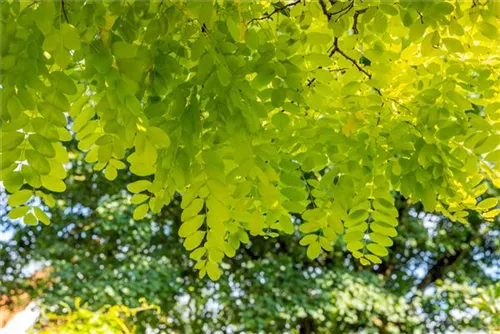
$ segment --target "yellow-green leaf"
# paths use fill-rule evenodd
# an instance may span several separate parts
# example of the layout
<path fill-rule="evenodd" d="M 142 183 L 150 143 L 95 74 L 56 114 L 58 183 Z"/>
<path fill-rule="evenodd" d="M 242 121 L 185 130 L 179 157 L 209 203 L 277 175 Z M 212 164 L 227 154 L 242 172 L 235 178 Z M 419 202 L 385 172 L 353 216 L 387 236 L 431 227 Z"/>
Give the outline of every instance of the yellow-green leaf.
<path fill-rule="evenodd" d="M 307 254 L 308 258 L 313 259 L 317 258 L 321 252 L 321 246 L 319 242 L 314 242 L 310 244 L 307 249 Z"/>
<path fill-rule="evenodd" d="M 22 206 L 13 209 L 9 211 L 8 216 L 11 219 L 15 219 L 19 218 L 23 216 L 28 212 L 30 208 L 27 206 Z"/>
<path fill-rule="evenodd" d="M 34 212 L 39 221 L 43 223 L 44 225 L 48 225 L 50 224 L 50 220 L 46 213 L 38 207 L 34 207 Z"/>
<path fill-rule="evenodd" d="M 66 184 L 61 180 L 52 176 L 48 175 L 41 175 L 41 180 L 42 186 L 51 191 L 56 192 L 64 192 L 66 189 Z"/>
<path fill-rule="evenodd" d="M 8 203 L 9 206 L 14 207 L 21 205 L 25 203 L 32 197 L 34 191 L 25 189 L 26 190 L 21 190 L 17 192 L 16 192 L 9 196 Z"/>
<path fill-rule="evenodd" d="M 203 240 L 205 233 L 204 231 L 197 231 L 186 238 L 183 244 L 186 250 L 190 251 L 199 246 Z"/>
<path fill-rule="evenodd" d="M 138 220 L 143 219 L 149 210 L 149 205 L 147 204 L 142 204 L 140 205 L 134 209 L 133 214 L 133 216 L 134 220 Z"/>
<path fill-rule="evenodd" d="M 210 278 L 211 279 L 215 281 L 219 279 L 221 275 L 221 271 L 220 271 L 219 267 L 216 262 L 212 261 L 208 261 L 206 265 L 206 269 L 207 273 Z"/>
<path fill-rule="evenodd" d="M 498 204 L 498 198 L 491 197 L 484 200 L 479 203 L 478 202 L 477 208 L 485 211 L 490 209 L 494 207 Z"/>

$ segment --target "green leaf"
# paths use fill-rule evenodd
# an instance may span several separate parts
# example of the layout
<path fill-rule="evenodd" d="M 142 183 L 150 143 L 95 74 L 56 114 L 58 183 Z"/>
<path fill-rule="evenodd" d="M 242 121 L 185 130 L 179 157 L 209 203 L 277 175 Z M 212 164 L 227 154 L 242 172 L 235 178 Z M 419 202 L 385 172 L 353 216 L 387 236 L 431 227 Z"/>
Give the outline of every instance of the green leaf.
<path fill-rule="evenodd" d="M 477 208 L 484 211 L 488 210 L 494 207 L 498 204 L 499 201 L 498 198 L 492 197 L 493 198 L 488 198 L 484 200 L 477 204 Z"/>
<path fill-rule="evenodd" d="M 448 99 L 456 104 L 460 109 L 465 110 L 469 109 L 471 107 L 471 103 L 462 95 L 454 91 L 449 91 L 446 95 Z"/>
<path fill-rule="evenodd" d="M 286 187 L 282 189 L 281 188 L 281 193 L 289 199 L 293 201 L 301 201 L 306 199 L 308 195 L 303 189 L 301 189 L 290 187 Z"/>
<path fill-rule="evenodd" d="M 299 243 L 300 245 L 305 246 L 317 241 L 318 239 L 318 235 L 314 234 L 309 234 L 301 239 Z"/>
<path fill-rule="evenodd" d="M 127 42 L 118 41 L 113 44 L 112 47 L 113 54 L 116 58 L 121 59 L 125 59 L 132 58 L 136 57 L 138 50 L 138 46 L 134 44 L 126 43 Z"/>
<path fill-rule="evenodd" d="M 371 254 L 367 254 L 366 253 L 365 258 L 371 261 L 372 263 L 377 264 L 381 264 L 382 262 L 382 260 L 377 256 Z"/>
<path fill-rule="evenodd" d="M 346 249 L 347 248 L 350 252 L 354 252 L 358 250 L 363 248 L 364 246 L 363 242 L 359 241 L 354 241 L 347 243 Z"/>
<path fill-rule="evenodd" d="M 30 208 L 27 206 L 22 206 L 13 209 L 9 211 L 8 216 L 11 219 L 17 219 L 26 215 Z"/>
<path fill-rule="evenodd" d="M 184 238 L 188 237 L 196 232 L 203 225 L 205 218 L 203 215 L 197 215 L 188 220 L 183 223 L 182 224 L 178 232 L 179 236 Z"/>
<path fill-rule="evenodd" d="M 271 102 L 274 107 L 279 107 L 283 105 L 286 96 L 286 92 L 285 89 L 281 88 L 276 88 L 278 89 L 274 89 L 271 94 Z"/>
<path fill-rule="evenodd" d="M 77 93 L 77 88 L 75 83 L 73 79 L 72 79 L 63 72 L 61 71 L 53 71 L 55 72 L 51 72 L 51 81 L 53 86 L 59 91 L 60 91 L 65 94 L 69 95 L 73 95 Z"/>
<path fill-rule="evenodd" d="M 307 39 L 309 43 L 313 44 L 322 45 L 327 45 L 327 44 L 332 42 L 334 38 L 330 35 L 325 33 L 319 32 L 312 32 L 307 35 Z"/>
<path fill-rule="evenodd" d="M 371 265 L 371 261 L 370 263 L 367 259 L 364 258 L 361 258 L 360 261 L 361 264 L 365 266 Z"/>
<path fill-rule="evenodd" d="M 108 165 L 105 169 L 104 172 L 106 179 L 110 180 L 111 181 L 117 178 L 117 172 L 116 168 L 109 164 Z"/>
<path fill-rule="evenodd" d="M 138 193 L 149 189 L 152 185 L 150 181 L 144 180 L 139 180 L 128 185 L 127 188 L 131 193 Z"/>
<path fill-rule="evenodd" d="M 25 203 L 31 198 L 33 194 L 33 190 L 21 190 L 17 192 L 16 192 L 9 196 L 8 202 L 7 202 L 9 206 L 14 207 L 21 205 Z"/>
<path fill-rule="evenodd" d="M 381 257 L 389 255 L 388 254 L 388 250 L 384 247 L 381 246 L 377 244 L 371 243 L 366 246 L 367 249 L 374 254 Z"/>
<path fill-rule="evenodd" d="M 490 152 L 485 158 L 487 161 L 495 163 L 500 163 L 500 150 L 495 150 L 497 151 Z"/>
<path fill-rule="evenodd" d="M 216 262 L 212 261 L 207 261 L 206 268 L 208 276 L 214 281 L 216 281 L 220 278 L 221 274 L 221 272 Z"/>
<path fill-rule="evenodd" d="M 54 198 L 51 195 L 43 193 L 42 191 L 36 191 L 36 195 L 41 197 L 47 206 L 52 207 L 54 207 L 56 203 Z"/>
<path fill-rule="evenodd" d="M 321 224 L 318 222 L 309 222 L 302 224 L 299 226 L 299 230 L 304 233 L 309 233 L 318 231 L 321 227 Z"/>
<path fill-rule="evenodd" d="M 389 247 L 393 245 L 393 243 L 392 239 L 384 235 L 377 233 L 370 233 L 369 236 L 372 241 L 384 247 Z"/>
<path fill-rule="evenodd" d="M 199 246 L 203 240 L 205 233 L 204 231 L 197 231 L 186 238 L 183 244 L 186 250 L 190 251 Z"/>
<path fill-rule="evenodd" d="M 43 175 L 49 174 L 50 172 L 50 165 L 48 161 L 43 155 L 36 151 L 32 150 L 26 150 L 25 154 L 28 162 L 31 167 L 38 172 Z"/>
<path fill-rule="evenodd" d="M 370 225 L 370 229 L 373 231 L 386 236 L 393 237 L 397 236 L 397 232 L 396 229 L 393 228 L 381 223 L 377 222 L 372 222 Z"/>
<path fill-rule="evenodd" d="M 16 132 L 4 132 L 0 134 L 0 145 L 2 153 L 4 153 L 18 147 L 23 141 L 25 137 L 24 133 Z"/>
<path fill-rule="evenodd" d="M 41 180 L 42 186 L 51 191 L 56 192 L 64 192 L 66 189 L 66 184 L 60 179 L 54 177 L 50 175 L 41 175 Z"/>
<path fill-rule="evenodd" d="M 142 203 L 150 198 L 150 196 L 143 194 L 136 194 L 130 199 L 130 203 L 133 204 L 138 204 Z"/>
<path fill-rule="evenodd" d="M 326 211 L 318 208 L 314 208 L 316 209 L 311 209 L 306 211 L 302 216 L 302 218 L 308 221 L 316 221 L 320 220 L 326 216 Z"/>
<path fill-rule="evenodd" d="M 64 23 L 63 25 L 62 23 L 60 30 L 61 34 L 62 42 L 65 48 L 69 50 L 80 50 L 80 38 L 78 30 L 73 26 L 69 24 Z"/>
<path fill-rule="evenodd" d="M 322 236 L 319 239 L 321 247 L 326 251 L 332 251 L 333 249 L 332 242 L 326 238 Z"/>
<path fill-rule="evenodd" d="M 55 156 L 55 152 L 54 148 L 48 139 L 38 134 L 31 134 L 28 138 L 29 143 L 32 145 L 35 150 L 45 156 L 49 157 L 53 157 Z"/>
<path fill-rule="evenodd" d="M 481 33 L 488 38 L 493 40 L 497 40 L 500 38 L 497 27 L 496 27 L 492 24 L 488 22 L 483 21 L 478 24 L 478 27 Z"/>
<path fill-rule="evenodd" d="M 190 253 L 190 258 L 196 261 L 199 261 L 203 256 L 206 252 L 208 250 L 204 247 L 201 247 L 196 249 Z"/>
<path fill-rule="evenodd" d="M 234 41 L 239 42 L 241 38 L 239 23 L 233 16 L 228 16 L 226 20 L 226 23 L 230 34 Z"/>
<path fill-rule="evenodd" d="M 452 124 L 452 125 L 447 126 L 440 129 L 436 132 L 436 137 L 441 140 L 446 140 L 451 138 L 459 134 L 461 130 L 460 126 L 456 124 Z"/>
<path fill-rule="evenodd" d="M 349 243 L 353 241 L 358 241 L 362 240 L 364 236 L 364 232 L 362 231 L 352 231 L 354 232 L 349 232 L 345 234 L 343 238 L 346 243 Z"/>
<path fill-rule="evenodd" d="M 393 16 L 398 15 L 398 10 L 393 6 L 389 4 L 383 3 L 382 2 L 379 6 L 379 9 L 386 14 Z"/>
<path fill-rule="evenodd" d="M 228 66 L 223 65 L 219 65 L 216 71 L 217 75 L 217 77 L 222 86 L 227 87 L 231 82 L 231 73 L 227 67 Z"/>
<path fill-rule="evenodd" d="M 199 198 L 196 198 L 184 209 L 181 215 L 181 220 L 185 221 L 195 216 L 199 213 L 202 208 L 204 204 L 204 200 Z"/>
<path fill-rule="evenodd" d="M 307 249 L 307 257 L 312 260 L 316 258 L 320 255 L 321 251 L 321 246 L 319 242 L 314 242 L 310 244 Z"/>
<path fill-rule="evenodd" d="M 158 148 L 168 148 L 170 145 L 170 139 L 168 135 L 160 128 L 156 127 L 149 127 L 147 131 L 147 134 L 151 142 Z"/>
<path fill-rule="evenodd" d="M 446 47 L 448 51 L 453 52 L 465 52 L 465 50 L 462 44 L 458 39 L 450 38 L 443 38 L 443 40 L 442 40 Z"/>
<path fill-rule="evenodd" d="M 50 220 L 46 213 L 38 207 L 34 207 L 34 212 L 39 221 L 43 223 L 45 225 L 50 225 Z"/>
<path fill-rule="evenodd" d="M 147 204 L 142 204 L 140 205 L 134 209 L 133 214 L 134 221 L 135 220 L 139 220 L 143 219 L 148 212 L 149 210 L 149 205 Z"/>
<path fill-rule="evenodd" d="M 24 224 L 29 225 L 36 225 L 37 223 L 37 219 L 33 213 L 27 213 L 29 214 L 25 215 L 23 220 Z"/>

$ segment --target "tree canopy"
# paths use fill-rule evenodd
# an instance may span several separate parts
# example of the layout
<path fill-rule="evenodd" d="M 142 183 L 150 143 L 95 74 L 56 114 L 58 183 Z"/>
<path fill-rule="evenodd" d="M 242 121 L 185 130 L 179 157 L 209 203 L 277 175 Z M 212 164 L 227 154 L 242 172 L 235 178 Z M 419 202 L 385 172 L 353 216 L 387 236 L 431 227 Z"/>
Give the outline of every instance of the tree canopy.
<path fill-rule="evenodd" d="M 467 224 L 470 213 L 492 223 L 498 215 L 498 198 L 486 195 L 490 184 L 500 187 L 500 100 L 499 95 L 500 3 L 495 1 L 309 1 L 267 2 L 227 1 L 60 1 L 1 1 L 1 180 L 9 193 L 10 219 L 22 218 L 25 225 L 51 222 L 43 207 L 57 205 L 52 194 L 65 191 L 68 164 L 73 163 L 64 143 L 75 139 L 94 170 L 112 181 L 120 174 L 132 173 L 137 179 L 127 185 L 136 220 L 164 211 L 175 197 L 180 195 L 182 214 L 178 234 L 201 276 L 220 279 L 222 259 L 235 256 L 238 249 L 255 237 L 273 238 L 292 233 L 297 222 L 309 259 L 330 251 L 340 235 L 361 265 L 381 264 L 394 242 L 402 218 L 393 198 L 396 193 L 459 224 Z M 119 193 L 121 187 L 110 187 L 109 192 Z"/>
<path fill-rule="evenodd" d="M 48 210 L 52 222 L 50 226 L 24 226 L 22 222 L 9 220 L 4 209 L 0 211 L 0 231 L 13 236 L 0 243 L 0 295 L 14 296 L 26 294 L 46 307 L 50 314 L 44 315 L 38 325 L 48 333 L 127 332 L 116 329 L 125 314 L 130 316 L 125 325 L 134 333 L 144 333 L 150 327 L 152 333 L 212 333 L 216 332 L 253 333 L 442 333 L 500 329 L 500 286 L 497 281 L 500 274 L 500 224 L 484 221 L 476 214 L 472 214 L 468 224 L 456 224 L 445 217 L 424 212 L 421 204 L 414 204 L 399 195 L 395 197 L 396 206 L 400 212 L 401 223 L 387 259 L 380 265 L 364 267 L 351 255 L 340 237 L 334 245 L 335 252 L 325 252 L 313 261 L 308 258 L 306 249 L 298 244 L 302 234 L 281 235 L 274 239 L 254 238 L 240 249 L 234 258 L 225 258 L 221 265 L 222 275 L 218 281 L 200 280 L 177 232 L 182 223 L 181 196 L 177 196 L 160 214 L 148 213 L 146 221 L 133 221 L 133 207 L 128 203 L 133 195 L 124 192 L 109 195 L 109 187 L 123 188 L 132 178 L 124 172 L 111 182 L 95 172 L 71 144 L 69 150 L 77 154 L 66 180 L 68 187 L 65 193 L 55 195 L 58 205 Z M 159 312 L 145 307 L 144 301 L 159 307 Z M 490 196 L 498 196 L 498 192 L 490 191 Z"/>

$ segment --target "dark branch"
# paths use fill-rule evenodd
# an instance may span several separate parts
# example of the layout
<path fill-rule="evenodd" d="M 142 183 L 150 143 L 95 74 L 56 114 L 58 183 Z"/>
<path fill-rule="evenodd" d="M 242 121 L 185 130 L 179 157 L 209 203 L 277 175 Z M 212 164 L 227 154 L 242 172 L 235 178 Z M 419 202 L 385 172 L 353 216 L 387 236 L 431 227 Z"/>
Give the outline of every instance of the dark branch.
<path fill-rule="evenodd" d="M 337 52 L 342 55 L 345 59 L 349 60 L 357 69 L 363 73 L 370 79 L 371 79 L 372 75 L 362 68 L 354 59 L 349 56 L 339 48 L 338 43 L 338 39 L 339 38 L 335 37 L 333 47 L 329 55 L 330 57 L 332 56 Z"/>
<path fill-rule="evenodd" d="M 487 0 L 485 3 L 481 3 L 480 0 L 473 0 L 473 6 L 472 4 L 471 9 L 477 6 L 486 6 L 488 2 Z"/>
<path fill-rule="evenodd" d="M 275 8 L 271 13 L 268 13 L 262 16 L 263 17 L 255 18 L 251 19 L 247 24 L 248 25 L 255 21 L 265 20 L 269 19 L 272 20 L 272 18 L 271 16 L 283 10 L 294 6 L 300 3 L 301 0 L 297 0 L 284 6 L 279 8 Z"/>
<path fill-rule="evenodd" d="M 353 34 L 358 34 L 359 32 L 357 27 L 358 21 L 358 16 L 366 12 L 368 8 L 364 8 L 366 9 L 356 10 L 353 16 L 353 20 L 354 19 L 352 28 Z"/>
<path fill-rule="evenodd" d="M 335 69 L 327 69 L 327 71 L 332 72 L 342 72 L 348 70 L 348 68 L 337 68 Z"/>
<path fill-rule="evenodd" d="M 66 22 L 69 23 L 69 21 L 66 10 L 65 5 L 65 4 L 64 0 L 61 0 L 61 9 L 65 18 Z"/>
<path fill-rule="evenodd" d="M 325 4 L 324 0 L 319 0 L 319 3 L 325 16 L 327 16 L 328 20 L 328 22 L 331 18 L 332 14 L 330 13 L 329 12 L 326 7 L 326 2 Z"/>
<path fill-rule="evenodd" d="M 424 24 L 424 21 L 423 16 L 421 12 L 417 11 L 418 15 L 419 13 L 421 24 Z"/>
<path fill-rule="evenodd" d="M 316 78 L 312 78 L 314 79 L 309 80 L 307 86 L 308 87 L 309 87 L 315 82 Z"/>
<path fill-rule="evenodd" d="M 426 274 L 416 289 L 422 291 L 427 287 L 439 279 L 443 279 L 445 275 L 467 252 L 468 248 L 461 247 L 451 252 L 447 253 L 436 262 Z M 467 237 L 465 241 L 466 244 L 470 244 L 474 236 L 471 232 Z"/>

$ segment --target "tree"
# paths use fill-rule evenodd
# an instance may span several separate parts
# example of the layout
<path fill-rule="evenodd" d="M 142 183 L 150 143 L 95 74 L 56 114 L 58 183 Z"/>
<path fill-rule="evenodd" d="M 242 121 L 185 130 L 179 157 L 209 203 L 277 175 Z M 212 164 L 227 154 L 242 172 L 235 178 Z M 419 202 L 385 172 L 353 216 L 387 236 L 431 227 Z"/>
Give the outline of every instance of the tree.
<path fill-rule="evenodd" d="M 275 333 L 286 329 L 291 332 L 308 333 L 357 332 L 416 333 L 495 329 L 495 306 L 487 300 L 494 300 L 493 285 L 497 279 L 500 259 L 498 234 L 500 226 L 480 219 L 475 214 L 467 225 L 454 223 L 445 217 L 424 213 L 420 204 L 412 205 L 403 197 L 397 195 L 396 204 L 400 212 L 399 234 L 390 248 L 388 260 L 374 267 L 363 268 L 350 253 L 341 239 L 336 240 L 334 252 L 324 253 L 315 260 L 308 259 L 306 249 L 300 246 L 299 219 L 294 222 L 294 234 L 278 236 L 273 244 L 261 237 L 254 238 L 233 258 L 226 258 L 221 265 L 224 275 L 215 283 L 210 280 L 199 280 L 177 234 L 182 222 L 179 196 L 160 214 L 149 214 L 146 221 L 133 221 L 133 208 L 128 204 L 132 196 L 124 192 L 110 197 L 108 188 L 114 185 L 119 189 L 133 177 L 123 172 L 112 182 L 96 172 L 78 154 L 67 176 L 68 190 L 55 196 L 59 205 L 49 209 L 52 224 L 48 226 L 25 226 L 19 222 L 9 220 L 5 212 L 0 212 L 4 229 L 13 232 L 12 239 L 0 242 L 0 296 L 27 293 L 44 304 L 55 314 L 48 317 L 49 331 L 60 325 L 66 331 L 86 323 L 93 310 L 100 326 L 116 323 L 115 313 L 109 313 L 108 305 L 124 305 L 131 309 L 143 307 L 141 298 L 160 307 L 161 312 L 139 312 L 126 323 L 137 326 L 139 334 L 150 326 L 158 332 L 183 332 L 203 333 L 221 331 Z M 50 269 L 50 276 L 35 283 L 26 269 L 34 264 Z M 85 309 L 73 306 L 76 297 L 89 304 Z M 77 310 L 69 314 L 64 313 L 69 309 Z M 499 194 L 490 190 L 490 196 Z"/>
<path fill-rule="evenodd" d="M 51 192 L 64 192 L 68 153 L 62 143 L 76 137 L 79 149 L 87 153 L 86 160 L 111 181 L 126 169 L 141 179 L 126 186 L 134 196 L 134 218 L 141 221 L 149 212 L 160 213 L 178 193 L 182 195 L 183 223 L 178 232 L 202 276 L 219 279 L 223 257 L 234 257 L 241 244 L 256 236 L 274 237 L 293 232 L 292 215 L 299 214 L 304 222 L 300 228 L 311 259 L 330 249 L 339 235 L 347 242 L 349 251 L 364 265 L 380 264 L 397 233 L 398 215 L 391 192 L 398 191 L 413 203 L 422 202 L 427 211 L 439 213 L 458 223 L 466 223 L 471 209 L 490 222 L 499 214 L 498 198 L 481 198 L 490 183 L 500 187 L 498 68 L 500 3 L 494 2 L 401 1 L 396 3 L 343 1 L 257 3 L 249 2 L 67 2 L 54 2 L 2 1 L 2 103 L 2 154 L 1 179 L 10 194 L 11 219 L 22 218 L 25 224 L 49 223 L 49 218 L 38 205 L 24 203 L 35 197 L 47 205 L 54 205 Z"/>

